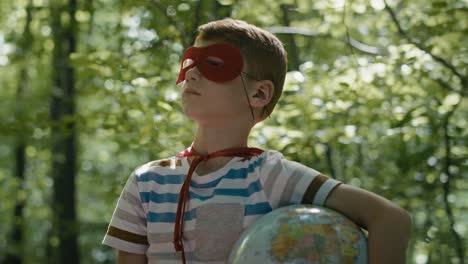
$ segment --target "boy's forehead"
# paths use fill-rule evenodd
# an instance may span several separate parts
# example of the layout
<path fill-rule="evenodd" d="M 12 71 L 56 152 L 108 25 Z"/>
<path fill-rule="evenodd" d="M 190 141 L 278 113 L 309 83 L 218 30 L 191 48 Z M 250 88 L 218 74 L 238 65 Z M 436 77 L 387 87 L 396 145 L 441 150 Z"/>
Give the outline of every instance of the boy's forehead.
<path fill-rule="evenodd" d="M 228 44 L 233 45 L 225 41 L 213 40 L 211 40 L 197 39 L 194 44 L 193 46 L 199 48 L 221 43 Z"/>

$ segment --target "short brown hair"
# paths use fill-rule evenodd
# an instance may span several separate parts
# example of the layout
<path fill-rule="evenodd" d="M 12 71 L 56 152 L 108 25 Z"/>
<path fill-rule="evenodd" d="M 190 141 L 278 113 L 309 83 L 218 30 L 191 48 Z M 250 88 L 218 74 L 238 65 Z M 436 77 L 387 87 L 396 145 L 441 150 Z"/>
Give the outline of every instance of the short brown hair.
<path fill-rule="evenodd" d="M 279 99 L 282 93 L 287 67 L 287 54 L 280 40 L 270 32 L 240 20 L 236 20 L 229 18 L 213 21 L 198 27 L 198 35 L 196 40 L 200 39 L 208 41 L 225 41 L 238 47 L 244 56 L 249 70 L 249 74 L 260 80 L 269 80 L 273 82 L 274 86 L 274 94 L 270 102 L 264 109 L 264 114 L 270 115 Z"/>

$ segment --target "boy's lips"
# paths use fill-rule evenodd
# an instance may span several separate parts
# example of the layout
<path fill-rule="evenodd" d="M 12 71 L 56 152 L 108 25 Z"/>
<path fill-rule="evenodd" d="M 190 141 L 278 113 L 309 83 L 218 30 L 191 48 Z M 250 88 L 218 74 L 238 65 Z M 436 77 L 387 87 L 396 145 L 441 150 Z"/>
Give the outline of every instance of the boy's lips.
<path fill-rule="evenodd" d="M 187 94 L 202 95 L 195 90 L 195 89 L 190 88 L 186 88 L 186 90 L 185 88 L 183 94 Z"/>

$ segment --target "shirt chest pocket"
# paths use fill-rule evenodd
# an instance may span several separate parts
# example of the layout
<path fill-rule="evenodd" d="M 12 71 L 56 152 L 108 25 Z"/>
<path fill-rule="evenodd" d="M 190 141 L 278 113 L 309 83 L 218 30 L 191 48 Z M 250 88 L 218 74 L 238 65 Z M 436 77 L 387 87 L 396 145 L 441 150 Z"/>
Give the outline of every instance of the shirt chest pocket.
<path fill-rule="evenodd" d="M 201 261 L 225 261 L 228 257 L 231 250 L 235 243 L 239 238 L 242 231 L 245 207 L 243 204 L 209 204 L 208 205 L 204 205 L 196 209 L 195 240 L 195 257 Z"/>

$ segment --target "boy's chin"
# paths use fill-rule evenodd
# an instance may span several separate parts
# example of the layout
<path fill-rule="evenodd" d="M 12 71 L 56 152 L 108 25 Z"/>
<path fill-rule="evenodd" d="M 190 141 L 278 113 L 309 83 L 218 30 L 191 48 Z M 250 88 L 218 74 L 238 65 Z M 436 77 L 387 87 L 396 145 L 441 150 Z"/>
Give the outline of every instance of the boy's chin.
<path fill-rule="evenodd" d="M 225 124 L 228 119 L 230 123 L 235 122 L 237 122 L 236 118 L 233 118 L 233 116 L 223 115 L 224 114 L 219 112 L 217 113 L 200 113 L 192 111 L 185 111 L 185 108 L 184 111 L 184 115 L 189 119 L 195 122 L 199 125 L 218 126 L 222 124 Z"/>
<path fill-rule="evenodd" d="M 191 111 L 184 109 L 183 114 L 189 119 L 198 123 L 203 122 L 203 120 L 207 119 L 206 115 L 201 113 L 198 113 L 194 111 Z"/>

